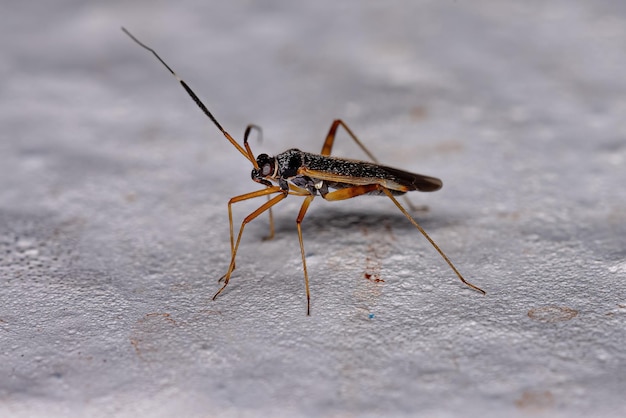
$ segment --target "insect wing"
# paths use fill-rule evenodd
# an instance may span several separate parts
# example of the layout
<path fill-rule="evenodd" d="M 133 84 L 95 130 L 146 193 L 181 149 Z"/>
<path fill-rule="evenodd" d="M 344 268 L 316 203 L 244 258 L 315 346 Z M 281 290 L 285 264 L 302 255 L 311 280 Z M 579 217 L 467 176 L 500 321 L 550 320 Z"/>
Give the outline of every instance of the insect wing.
<path fill-rule="evenodd" d="M 390 167 L 368 163 L 364 163 L 376 168 L 377 176 L 354 176 L 346 174 L 341 174 L 318 170 L 302 167 L 298 170 L 298 174 L 325 181 L 335 183 L 358 185 L 379 184 L 389 189 L 402 192 L 413 191 L 417 190 L 426 192 L 435 191 L 442 187 L 442 181 L 437 178 L 422 175 L 408 172 Z M 384 172 L 384 175 L 379 175 Z"/>
<path fill-rule="evenodd" d="M 378 167 L 394 177 L 394 181 L 403 186 L 408 188 L 408 191 L 418 190 L 424 192 L 430 192 L 438 190 L 442 187 L 443 184 L 441 180 L 437 178 L 414 173 L 409 172 L 391 167 L 383 166 Z"/>

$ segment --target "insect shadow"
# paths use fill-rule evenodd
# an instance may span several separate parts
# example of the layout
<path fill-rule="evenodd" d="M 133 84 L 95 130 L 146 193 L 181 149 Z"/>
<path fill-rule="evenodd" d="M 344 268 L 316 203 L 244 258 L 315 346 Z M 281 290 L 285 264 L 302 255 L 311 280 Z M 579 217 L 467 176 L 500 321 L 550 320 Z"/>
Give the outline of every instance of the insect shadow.
<path fill-rule="evenodd" d="M 312 238 L 320 232 L 332 231 L 336 236 L 338 232 L 345 233 L 350 233 L 350 231 L 358 231 L 359 228 L 366 227 L 374 231 L 384 231 L 390 228 L 401 231 L 405 229 L 409 226 L 406 221 L 406 217 L 400 214 L 386 212 L 383 207 L 377 210 L 367 209 L 359 210 L 358 212 L 346 210 L 340 208 L 326 207 L 322 210 L 312 211 L 303 223 L 304 226 L 312 231 L 305 234 Z M 275 217 L 274 223 L 275 235 L 281 235 L 292 233 L 294 229 L 294 219 L 289 216 Z M 449 223 L 435 217 L 430 217 L 419 220 L 422 226 L 429 226 L 433 228 L 445 227 Z"/>

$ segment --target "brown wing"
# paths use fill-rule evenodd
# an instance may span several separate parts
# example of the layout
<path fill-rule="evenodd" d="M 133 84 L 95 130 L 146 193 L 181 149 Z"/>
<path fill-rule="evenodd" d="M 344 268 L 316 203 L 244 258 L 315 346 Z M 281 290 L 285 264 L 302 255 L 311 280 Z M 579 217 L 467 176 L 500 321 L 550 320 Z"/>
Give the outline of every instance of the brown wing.
<path fill-rule="evenodd" d="M 356 175 L 340 174 L 327 171 L 315 170 L 305 167 L 298 168 L 298 174 L 307 176 L 312 178 L 335 183 L 358 185 L 379 184 L 389 189 L 404 192 L 416 190 L 426 192 L 436 191 L 442 187 L 442 181 L 437 178 L 426 176 L 372 163 L 365 163 L 372 170 L 363 170 L 369 175 L 363 175 L 364 173 L 360 172 Z"/>
<path fill-rule="evenodd" d="M 437 178 L 414 173 L 386 166 L 380 166 L 380 168 L 397 178 L 398 183 L 406 187 L 411 191 L 416 190 L 424 192 L 430 192 L 438 190 L 442 187 L 443 184 L 441 180 Z"/>

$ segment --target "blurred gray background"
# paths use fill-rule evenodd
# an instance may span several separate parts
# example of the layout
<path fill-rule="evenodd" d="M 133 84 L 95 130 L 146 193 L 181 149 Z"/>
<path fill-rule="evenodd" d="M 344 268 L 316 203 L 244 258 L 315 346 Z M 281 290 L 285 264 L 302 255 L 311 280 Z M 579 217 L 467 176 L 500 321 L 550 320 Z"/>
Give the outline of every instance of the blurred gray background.
<path fill-rule="evenodd" d="M 626 200 L 624 167 L 626 159 L 626 3 L 619 1 L 378 1 L 4 2 L 0 19 L 0 282 L 0 416 L 432 416 L 626 416 Z M 295 220 L 302 199 L 291 196 L 275 208 L 277 238 L 266 242 L 267 215 L 246 226 L 232 283 L 216 301 L 211 301 L 230 259 L 227 199 L 260 188 L 249 180 L 251 166 L 220 134 L 161 65 L 120 31 L 122 24 L 155 49 L 192 86 L 227 130 L 240 141 L 247 123 L 263 125 L 264 141 L 251 140 L 253 152 L 275 154 L 292 147 L 318 153 L 332 119 L 343 118 L 384 164 L 443 179 L 444 189 L 434 194 L 411 194 L 413 203 L 429 208 L 413 214 L 469 280 L 488 291 L 485 297 L 463 286 L 435 251 L 386 198 L 367 197 L 336 203 L 315 199 L 303 224 L 312 296 L 312 317 L 307 315 Z M 344 133 L 338 135 L 334 155 L 366 158 Z M 233 206 L 236 225 L 263 202 L 262 198 Z"/>

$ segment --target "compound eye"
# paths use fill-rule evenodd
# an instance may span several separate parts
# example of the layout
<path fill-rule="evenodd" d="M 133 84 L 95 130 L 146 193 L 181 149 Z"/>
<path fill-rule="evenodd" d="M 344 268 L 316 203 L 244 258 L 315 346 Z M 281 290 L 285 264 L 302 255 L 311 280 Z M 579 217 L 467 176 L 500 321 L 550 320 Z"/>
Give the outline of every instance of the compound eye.
<path fill-rule="evenodd" d="M 268 163 L 269 164 L 264 164 L 262 168 L 261 169 L 261 175 L 264 177 L 266 177 L 273 173 L 273 169 L 272 165 Z"/>

